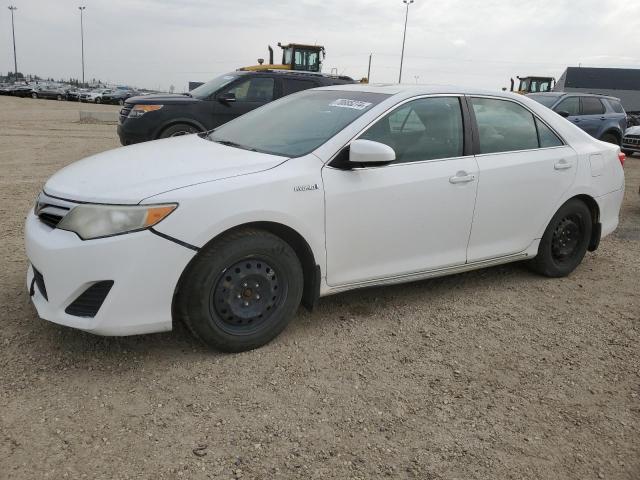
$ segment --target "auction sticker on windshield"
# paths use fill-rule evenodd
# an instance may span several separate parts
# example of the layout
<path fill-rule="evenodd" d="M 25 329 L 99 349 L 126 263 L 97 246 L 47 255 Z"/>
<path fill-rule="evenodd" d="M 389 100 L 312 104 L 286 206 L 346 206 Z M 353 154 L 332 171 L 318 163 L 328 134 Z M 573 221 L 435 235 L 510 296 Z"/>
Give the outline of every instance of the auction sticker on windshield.
<path fill-rule="evenodd" d="M 347 99 L 337 99 L 331 103 L 330 102 L 330 106 L 345 108 L 350 108 L 358 110 L 363 110 L 373 104 L 371 102 L 367 102 L 355 100 Z"/>

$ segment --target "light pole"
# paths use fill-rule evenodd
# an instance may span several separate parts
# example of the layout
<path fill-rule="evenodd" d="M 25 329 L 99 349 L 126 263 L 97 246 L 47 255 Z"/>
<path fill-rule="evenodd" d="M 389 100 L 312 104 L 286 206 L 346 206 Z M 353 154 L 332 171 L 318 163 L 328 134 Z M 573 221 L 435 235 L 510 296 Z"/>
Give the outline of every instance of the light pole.
<path fill-rule="evenodd" d="M 10 6 L 7 8 L 11 11 L 12 27 L 13 42 L 14 58 L 14 82 L 17 82 L 17 78 L 18 73 L 17 64 L 16 50 L 15 39 L 14 15 L 14 11 L 18 8 L 14 6 Z"/>
<path fill-rule="evenodd" d="M 407 25 L 408 17 L 409 5 L 415 2 L 413 1 L 415 0 L 403 0 L 403 3 L 406 4 L 406 10 L 404 30 L 401 56 L 399 76 L 399 84 L 401 83 L 404 52 L 406 36 Z"/>
<path fill-rule="evenodd" d="M 84 86 L 85 80 L 85 75 L 84 54 L 84 45 L 83 24 L 83 12 L 86 8 L 86 6 L 79 6 L 78 8 L 80 11 L 81 34 L 81 43 L 82 65 L 82 83 Z"/>

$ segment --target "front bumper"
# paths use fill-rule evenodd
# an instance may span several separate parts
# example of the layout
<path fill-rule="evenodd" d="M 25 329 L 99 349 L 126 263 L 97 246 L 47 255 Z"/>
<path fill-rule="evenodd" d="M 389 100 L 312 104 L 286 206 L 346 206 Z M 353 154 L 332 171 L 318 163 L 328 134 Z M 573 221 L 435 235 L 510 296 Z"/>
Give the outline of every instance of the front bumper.
<path fill-rule="evenodd" d="M 33 267 L 29 267 L 27 277 L 27 287 L 33 291 L 32 300 L 41 318 L 63 325 L 102 335 L 128 335 L 150 333 L 171 330 L 172 326 L 171 308 L 174 291 L 181 274 L 195 252 L 147 231 L 140 232 L 87 241 L 83 241 L 74 233 L 49 227 L 40 221 L 32 211 L 28 215 L 25 228 L 26 253 Z M 113 280 L 113 285 L 94 317 L 83 317 L 69 314 L 64 311 L 92 284 Z M 46 287 L 46 297 L 38 287 L 32 288 L 34 275 L 33 266 L 41 273 Z"/>

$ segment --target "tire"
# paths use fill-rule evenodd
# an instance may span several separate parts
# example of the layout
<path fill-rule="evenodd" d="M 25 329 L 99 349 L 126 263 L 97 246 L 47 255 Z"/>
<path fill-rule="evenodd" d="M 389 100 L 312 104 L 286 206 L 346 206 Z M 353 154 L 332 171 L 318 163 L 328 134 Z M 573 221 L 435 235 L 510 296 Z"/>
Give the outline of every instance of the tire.
<path fill-rule="evenodd" d="M 119 99 L 118 104 L 121 106 L 123 106 L 125 102 L 125 100 L 123 99 Z"/>
<path fill-rule="evenodd" d="M 628 150 L 624 150 L 623 148 L 622 153 L 624 153 L 627 157 L 631 157 L 634 153 L 635 152 Z"/>
<path fill-rule="evenodd" d="M 162 131 L 158 138 L 167 138 L 177 136 L 186 135 L 199 132 L 199 129 L 189 124 L 180 123 L 171 126 Z"/>
<path fill-rule="evenodd" d="M 37 99 L 38 97 L 37 93 L 33 92 L 31 95 L 31 96 L 33 99 Z"/>
<path fill-rule="evenodd" d="M 289 244 L 274 234 L 253 228 L 243 228 L 227 234 L 203 248 L 183 273 L 174 302 L 174 320 L 182 320 L 194 335 L 208 345 L 216 349 L 228 352 L 238 352 L 254 349 L 266 344 L 281 333 L 294 316 L 300 304 L 303 290 L 303 273 L 301 264 L 295 252 Z"/>
<path fill-rule="evenodd" d="M 620 145 L 620 141 L 616 135 L 610 133 L 606 133 L 601 137 L 601 141 L 617 145 L 619 146 Z"/>
<path fill-rule="evenodd" d="M 63 97 L 61 95 L 57 95 L 57 97 L 56 97 L 58 101 L 62 101 Z"/>
<path fill-rule="evenodd" d="M 98 104 L 102 103 L 102 101 L 100 97 L 96 97 L 95 102 L 97 104 Z"/>
<path fill-rule="evenodd" d="M 542 275 L 554 278 L 567 276 L 580 264 L 586 253 L 591 237 L 593 222 L 590 210 L 585 203 L 578 199 L 570 199 L 555 214 L 545 231 L 540 243 L 537 256 L 529 262 L 529 266 L 536 272 Z"/>

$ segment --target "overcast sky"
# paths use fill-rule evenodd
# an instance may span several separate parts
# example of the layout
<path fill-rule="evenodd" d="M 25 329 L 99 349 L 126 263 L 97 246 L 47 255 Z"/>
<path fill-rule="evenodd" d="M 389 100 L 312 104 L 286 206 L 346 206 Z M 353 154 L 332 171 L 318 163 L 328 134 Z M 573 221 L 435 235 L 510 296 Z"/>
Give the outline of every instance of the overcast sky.
<path fill-rule="evenodd" d="M 342 74 L 358 78 L 366 75 L 369 52 L 373 54 L 371 82 L 397 82 L 405 9 L 401 0 L 270 0 L 25 0 L 3 0 L 4 6 L 0 11 L 0 73 L 14 70 L 9 5 L 16 5 L 15 19 L 18 71 L 56 77 L 81 77 L 80 24 L 78 5 L 85 5 L 85 39 L 86 77 L 149 88 L 185 90 L 189 80 L 204 81 L 242 66 L 255 64 L 258 57 L 267 58 L 267 45 L 272 44 L 279 58 L 278 42 L 316 43 L 326 46 L 327 54 L 323 70 L 328 73 L 334 66 Z M 546 75 L 559 77 L 567 66 L 597 66 L 640 67 L 640 0 L 417 0 L 410 6 L 405 55 L 403 82 L 451 84 L 497 89 L 508 85 L 508 78 L 517 75 Z"/>

